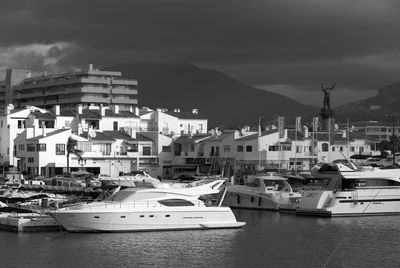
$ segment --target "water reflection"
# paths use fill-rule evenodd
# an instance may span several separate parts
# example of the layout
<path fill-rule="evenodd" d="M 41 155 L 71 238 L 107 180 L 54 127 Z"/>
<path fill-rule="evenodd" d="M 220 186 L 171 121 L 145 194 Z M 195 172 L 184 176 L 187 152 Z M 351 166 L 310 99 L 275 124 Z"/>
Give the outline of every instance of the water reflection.
<path fill-rule="evenodd" d="M 392 267 L 400 265 L 400 261 L 398 256 L 400 235 L 399 217 L 316 218 L 310 217 L 299 217 L 292 214 L 285 214 L 265 211 L 235 210 L 238 220 L 247 222 L 246 228 L 234 230 L 186 231 L 130 233 L 72 234 L 66 232 L 56 233 L 18 233 L 0 232 L 0 250 L 2 254 L 2 267 L 84 267 L 235 267 L 324 267 Z"/>

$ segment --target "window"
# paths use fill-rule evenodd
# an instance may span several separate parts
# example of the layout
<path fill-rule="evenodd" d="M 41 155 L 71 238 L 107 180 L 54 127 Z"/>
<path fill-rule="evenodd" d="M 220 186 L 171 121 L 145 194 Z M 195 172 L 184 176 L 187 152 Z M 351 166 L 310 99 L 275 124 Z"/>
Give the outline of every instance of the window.
<path fill-rule="evenodd" d="M 118 123 L 119 122 L 115 121 L 113 123 L 113 130 L 116 131 L 118 130 Z"/>
<path fill-rule="evenodd" d="M 166 206 L 193 206 L 195 205 L 191 202 L 183 199 L 166 199 L 164 200 L 159 200 L 158 202 L 163 205 Z"/>
<path fill-rule="evenodd" d="M 243 152 L 243 146 L 242 145 L 238 145 L 237 148 L 237 152 Z"/>
<path fill-rule="evenodd" d="M 335 150 L 335 146 L 332 146 L 332 152 L 336 151 Z"/>
<path fill-rule="evenodd" d="M 252 146 L 251 145 L 247 145 L 246 148 L 246 152 L 252 152 Z"/>
<path fill-rule="evenodd" d="M 18 125 L 18 129 L 26 128 L 25 127 L 25 121 L 23 120 L 18 120 L 17 125 Z"/>
<path fill-rule="evenodd" d="M 27 151 L 35 151 L 36 147 L 36 145 L 34 144 L 27 144 Z"/>
<path fill-rule="evenodd" d="M 101 148 L 100 149 L 103 155 L 110 155 L 111 153 L 111 144 L 101 144 Z"/>
<path fill-rule="evenodd" d="M 211 146 L 211 149 L 210 156 L 214 156 L 215 152 L 215 150 L 214 146 Z"/>
<path fill-rule="evenodd" d="M 351 146 L 350 149 L 351 152 L 354 152 L 355 151 L 355 147 L 353 146 Z"/>
<path fill-rule="evenodd" d="M 275 145 L 272 145 L 268 147 L 268 150 L 271 151 L 279 151 L 279 147 Z"/>
<path fill-rule="evenodd" d="M 3 121 L 1 121 L 1 127 L 3 127 Z"/>
<path fill-rule="evenodd" d="M 19 143 L 18 148 L 20 151 L 24 151 L 25 149 L 25 145 L 24 144 L 20 144 Z"/>
<path fill-rule="evenodd" d="M 341 151 L 339 152 L 343 152 L 343 146 L 340 146 L 339 150 Z"/>
<path fill-rule="evenodd" d="M 149 146 L 143 146 L 143 155 L 147 155 L 147 156 L 151 155 L 151 147 Z"/>
<path fill-rule="evenodd" d="M 120 146 L 120 150 L 119 154 L 122 155 L 127 155 L 127 146 Z"/>
<path fill-rule="evenodd" d="M 285 145 L 285 144 L 281 146 L 283 152 L 284 151 L 291 151 L 292 150 L 292 146 L 290 145 Z"/>
<path fill-rule="evenodd" d="M 37 151 L 46 151 L 46 144 L 37 144 Z"/>
<path fill-rule="evenodd" d="M 322 150 L 323 152 L 327 152 L 329 150 L 329 146 L 328 143 L 323 143 L 322 146 Z"/>
<path fill-rule="evenodd" d="M 296 146 L 296 153 L 302 153 L 302 146 Z"/>
<path fill-rule="evenodd" d="M 77 144 L 76 149 L 77 147 L 77 149 L 82 151 L 83 152 L 91 152 L 92 150 L 92 144 L 93 143 L 84 141 L 81 141 L 77 142 Z"/>
<path fill-rule="evenodd" d="M 56 144 L 56 155 L 65 155 L 65 144 Z"/>
<path fill-rule="evenodd" d="M 216 146 L 215 156 L 219 156 L 220 155 L 219 152 L 219 146 Z"/>
<path fill-rule="evenodd" d="M 28 157 L 28 163 L 33 163 L 34 162 L 34 158 L 32 157 Z"/>
<path fill-rule="evenodd" d="M 230 145 L 224 145 L 223 148 L 224 148 L 224 152 L 230 152 Z"/>
<path fill-rule="evenodd" d="M 171 146 L 162 146 L 162 152 L 171 152 Z"/>
<path fill-rule="evenodd" d="M 70 126 L 70 121 L 66 120 L 64 123 L 64 126 L 67 128 L 71 127 Z"/>
<path fill-rule="evenodd" d="M 196 145 L 192 144 L 190 146 L 190 151 L 193 152 L 195 151 L 195 146 Z"/>

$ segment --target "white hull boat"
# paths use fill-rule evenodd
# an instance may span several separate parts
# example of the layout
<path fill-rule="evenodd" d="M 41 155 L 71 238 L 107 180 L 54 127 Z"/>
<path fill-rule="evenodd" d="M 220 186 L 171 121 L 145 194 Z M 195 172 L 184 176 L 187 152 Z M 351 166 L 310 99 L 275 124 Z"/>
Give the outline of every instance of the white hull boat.
<path fill-rule="evenodd" d="M 133 188 L 122 190 L 112 195 L 101 202 L 96 202 L 85 204 L 81 204 L 52 211 L 51 214 L 66 230 L 73 232 L 119 232 L 169 230 L 196 229 L 227 228 L 238 228 L 246 224 L 242 222 L 237 222 L 234 215 L 229 207 L 209 206 L 204 202 L 198 199 L 200 196 L 219 193 L 218 189 L 224 181 L 220 180 L 202 186 L 189 188 L 171 189 L 154 188 L 140 189 Z"/>
<path fill-rule="evenodd" d="M 301 198 L 301 194 L 293 192 L 291 187 L 286 178 L 284 178 L 274 173 L 270 173 L 265 176 L 258 176 L 246 185 L 236 185 L 228 186 L 226 195 L 224 199 L 223 204 L 232 208 L 240 208 L 264 210 L 294 210 L 298 205 L 299 201 Z"/>
<path fill-rule="evenodd" d="M 400 169 L 376 168 L 372 167 L 357 169 L 353 166 L 350 167 L 342 164 L 330 164 L 329 168 L 322 166 L 320 170 L 319 174 L 315 173 L 319 178 L 326 181 L 326 186 L 322 189 L 304 191 L 302 199 L 296 212 L 303 215 L 332 216 L 356 216 L 379 215 L 387 215 L 400 214 Z"/>

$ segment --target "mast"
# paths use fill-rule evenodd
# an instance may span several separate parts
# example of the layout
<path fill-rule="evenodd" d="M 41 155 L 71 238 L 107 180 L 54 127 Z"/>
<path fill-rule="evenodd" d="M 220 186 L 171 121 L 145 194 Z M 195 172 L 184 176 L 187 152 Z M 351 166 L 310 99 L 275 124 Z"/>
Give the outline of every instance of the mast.
<path fill-rule="evenodd" d="M 259 115 L 258 133 L 258 167 L 259 165 L 258 169 L 261 169 L 261 122 L 260 122 L 261 120 Z"/>

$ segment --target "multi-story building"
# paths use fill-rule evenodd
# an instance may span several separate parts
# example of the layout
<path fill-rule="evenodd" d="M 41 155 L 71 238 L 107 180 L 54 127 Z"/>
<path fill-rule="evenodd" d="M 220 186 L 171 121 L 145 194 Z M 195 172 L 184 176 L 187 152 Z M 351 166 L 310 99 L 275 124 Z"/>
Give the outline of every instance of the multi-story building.
<path fill-rule="evenodd" d="M 23 107 L 27 105 L 33 105 L 39 107 L 48 108 L 56 105 L 69 106 L 74 107 L 78 104 L 85 106 L 101 106 L 118 105 L 121 110 L 129 110 L 132 105 L 137 105 L 137 87 L 138 83 L 137 80 L 123 78 L 121 72 L 111 71 L 104 71 L 94 68 L 93 64 L 89 64 L 87 68 L 77 71 L 54 74 L 45 74 L 38 76 L 32 76 L 30 72 L 25 70 L 8 70 L 6 78 L 6 93 L 4 99 L 5 105 L 12 103 L 17 107 Z M 0 97 L 0 102 L 3 101 Z"/>
<path fill-rule="evenodd" d="M 141 119 L 140 130 L 143 131 L 156 131 L 166 135 L 178 136 L 186 134 L 202 134 L 207 133 L 208 121 L 205 117 L 199 114 L 197 109 L 194 109 L 190 112 L 185 112 L 175 108 L 172 112 L 164 108 L 159 108 L 155 110 L 149 109 L 148 107 L 144 107 L 139 110 L 139 115 Z"/>

